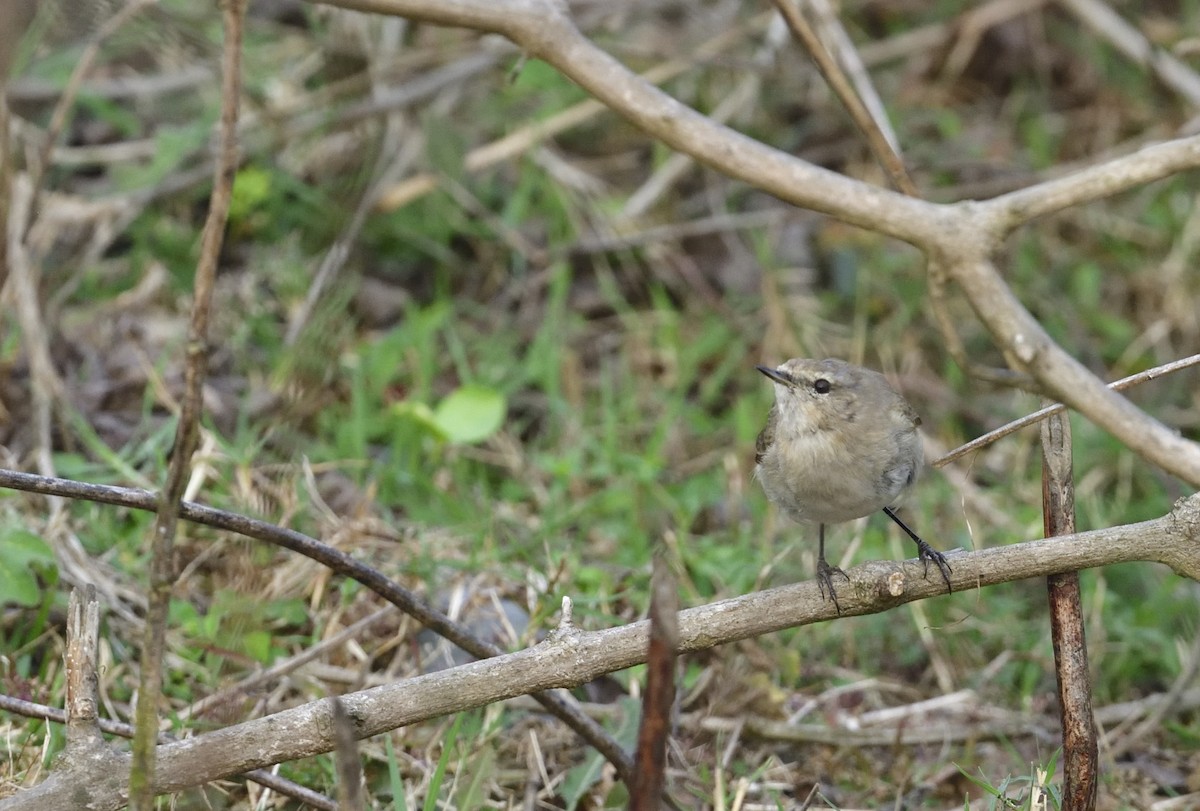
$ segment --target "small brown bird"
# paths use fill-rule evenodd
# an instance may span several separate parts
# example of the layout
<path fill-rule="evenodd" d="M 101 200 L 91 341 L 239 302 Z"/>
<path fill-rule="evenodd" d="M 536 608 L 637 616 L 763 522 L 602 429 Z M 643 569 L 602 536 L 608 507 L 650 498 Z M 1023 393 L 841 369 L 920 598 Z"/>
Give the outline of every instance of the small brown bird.
<path fill-rule="evenodd" d="M 882 510 L 916 542 L 927 575 L 930 560 L 937 565 L 949 590 L 951 568 L 944 557 L 902 522 L 891 507 L 915 481 L 925 459 L 917 429 L 921 421 L 911 406 L 876 372 L 833 359 L 820 360 L 791 359 L 776 368 L 755 367 L 774 382 L 776 401 L 756 442 L 756 474 L 768 498 L 795 521 L 819 525 L 818 584 L 823 596 L 827 593 L 841 613 L 831 578 L 837 573 L 848 579 L 844 571 L 826 562 L 824 550 L 824 524 L 848 521 Z"/>

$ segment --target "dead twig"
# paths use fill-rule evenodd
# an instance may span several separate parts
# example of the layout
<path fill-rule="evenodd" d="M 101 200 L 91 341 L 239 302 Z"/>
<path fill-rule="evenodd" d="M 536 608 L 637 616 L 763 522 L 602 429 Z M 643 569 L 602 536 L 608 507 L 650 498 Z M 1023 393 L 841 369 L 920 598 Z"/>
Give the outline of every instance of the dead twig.
<path fill-rule="evenodd" d="M 650 609 L 650 636 L 647 654 L 648 669 L 635 759 L 637 777 L 630 789 L 630 808 L 634 811 L 655 811 L 660 808 L 666 785 L 665 779 L 667 742 L 670 734 L 675 692 L 676 650 L 678 645 L 678 591 L 664 552 L 665 545 L 655 554 Z"/>
<path fill-rule="evenodd" d="M 1067 409 L 1066 405 L 1056 404 L 1045 408 L 1014 421 L 974 439 L 936 459 L 930 463 L 933 468 L 940 468 L 972 452 L 987 446 L 1012 433 L 1035 424 Z M 1200 364 L 1200 353 L 1134 374 L 1108 384 L 1109 388 L 1118 391 L 1122 391 L 1169 374 Z"/>
<path fill-rule="evenodd" d="M 794 35 L 801 42 L 820 72 L 846 108 L 854 123 L 866 139 L 874 155 L 897 189 L 910 197 L 919 197 L 917 189 L 905 169 L 894 134 L 889 141 L 890 128 L 876 121 L 836 60 L 832 58 L 820 39 L 796 6 L 794 0 L 772 0 Z"/>
<path fill-rule="evenodd" d="M 430 629 L 476 657 L 497 657 L 505 653 L 501 648 L 478 637 L 470 629 L 431 607 L 415 593 L 386 577 L 377 570 L 334 548 L 306 535 L 259 520 L 183 501 L 179 514 L 183 519 L 274 544 L 306 556 L 342 575 L 356 580 Z M 91 484 L 0 469 L 0 487 L 94 501 L 148 511 L 159 510 L 160 502 L 155 493 L 147 490 Z M 568 695 L 550 691 L 534 696 L 540 703 L 610 761 L 623 781 L 632 776 L 632 760 L 617 741 L 598 723 L 583 713 L 576 702 Z"/>
<path fill-rule="evenodd" d="M 1049 615 L 1056 670 L 1062 727 L 1063 755 L 1063 776 L 1062 807 L 1068 811 L 1089 811 L 1094 808 L 1098 786 L 1098 762 L 1096 730 L 1092 713 L 1091 688 L 1079 579 L 1079 572 L 1054 573 L 1048 577 Z M 1047 538 L 1075 533 L 1075 505 L 1071 437 L 1069 419 L 1062 414 L 1055 414 L 1042 424 L 1044 532 Z"/>
<path fill-rule="evenodd" d="M 181 502 L 198 440 L 203 385 L 207 374 L 208 332 L 216 272 L 238 164 L 237 126 L 241 89 L 241 58 L 244 16 L 248 0 L 225 0 L 222 7 L 225 38 L 223 51 L 219 149 L 207 219 L 205 223 L 193 287 L 193 304 L 186 351 L 185 388 L 170 462 L 150 540 L 152 551 L 149 595 L 140 668 L 140 683 L 136 712 L 136 731 L 133 741 L 129 804 L 132 811 L 153 811 L 159 705 L 162 689 L 162 671 L 168 606 L 176 575 L 173 552 Z"/>
<path fill-rule="evenodd" d="M 326 796 L 266 770 L 254 770 L 241 775 L 247 779 L 281 794 L 323 811 L 337 811 L 337 804 Z M 63 725 L 69 723 L 67 710 L 35 703 L 0 694 L 0 710 L 16 715 Z M 130 724 L 106 718 L 97 718 L 98 732 L 125 738 L 133 738 L 135 728 Z M 127 770 L 127 760 L 113 758 L 118 768 L 123 771 Z M 176 740 L 173 736 L 163 734 L 159 738 L 160 744 Z M 94 750 L 89 750 L 89 755 L 103 757 L 109 756 Z"/>

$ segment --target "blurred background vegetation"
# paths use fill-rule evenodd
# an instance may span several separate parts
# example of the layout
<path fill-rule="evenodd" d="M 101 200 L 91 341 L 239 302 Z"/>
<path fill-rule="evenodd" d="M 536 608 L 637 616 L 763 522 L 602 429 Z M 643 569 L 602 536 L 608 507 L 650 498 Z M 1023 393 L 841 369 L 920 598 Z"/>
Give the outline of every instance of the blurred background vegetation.
<path fill-rule="evenodd" d="M 795 208 L 675 156 L 603 109 L 541 138 L 522 136 L 587 100 L 572 83 L 493 37 L 337 11 L 291 0 L 253 0 L 247 33 L 243 155 L 221 264 L 196 500 L 298 528 L 369 562 L 506 647 L 528 646 L 553 626 L 564 595 L 584 629 L 627 623 L 645 614 L 652 550 L 665 543 L 686 606 L 812 577 L 815 533 L 772 513 L 753 478 L 753 443 L 773 396 L 754 364 L 832 355 L 883 370 L 921 413 L 930 457 L 1039 407 L 1039 397 L 969 379 L 949 355 L 929 310 L 923 260 L 912 248 Z M 42 3 L 9 59 L 9 180 L 30 166 L 64 87 L 91 44 L 98 49 L 51 157 L 26 247 L 34 257 L 53 366 L 64 382 L 50 448 L 59 476 L 157 488 L 171 447 L 193 273 L 209 187 L 218 92 L 219 16 L 209 5 L 160 0 L 105 31 L 121 3 Z M 1022 807 L 1037 768 L 1052 768 L 1058 743 L 1055 684 L 1042 582 L 1022 582 L 751 640 L 686 658 L 671 783 L 698 807 L 793 807 L 815 787 L 830 807 L 1001 807 L 999 793 Z M 999 23 L 971 26 L 958 4 L 855 0 L 840 13 L 881 94 L 919 189 L 932 200 L 989 197 L 1197 127 L 1197 110 L 1056 4 L 988 2 Z M 441 665 L 445 655 L 409 621 L 390 618 L 284 678 L 191 715 L 189 705 L 320 642 L 381 606 L 376 596 L 284 551 L 196 527 L 183 528 L 166 689 L 181 728 L 210 728 Z M 1012 237 L 1000 265 L 1022 300 L 1071 353 L 1108 380 L 1200 351 L 1196 178 L 1184 175 L 1048 218 Z M 679 60 L 664 89 L 778 149 L 875 184 L 884 178 L 826 86 L 764 3 L 573 3 L 580 28 L 639 72 Z M 70 504 L 64 525 L 46 526 L 44 498 L 0 493 L 0 554 L 16 564 L 0 575 L 3 692 L 61 706 L 63 614 L 69 583 L 58 578 L 53 552 L 64 533 L 75 535 L 128 606 L 112 608 L 105 632 L 104 713 L 127 720 L 137 675 L 136 591 L 145 584 L 150 516 L 88 503 Z M 509 807 L 530 795 L 543 807 L 620 806 L 623 791 L 558 723 L 518 701 L 363 742 L 377 807 Z M 1112 734 L 1135 702 L 1171 689 L 1197 655 L 1197 587 L 1161 567 L 1131 564 L 1082 574 L 1100 726 Z M 1031 429 L 925 478 L 906 510 L 921 534 L 942 550 L 1000 545 L 1041 535 L 1039 437 Z M 1187 491 L 1078 418 L 1074 422 L 1080 529 L 1157 517 Z M 1195 689 L 1106 769 L 1100 808 L 1141 808 L 1200 787 Z M 24 333 L 8 306 L 0 315 L 0 440 L 4 466 L 31 469 L 39 444 Z M 872 713 L 960 691 L 959 700 L 910 722 L 965 730 L 939 745 L 905 746 L 893 728 L 872 745 L 772 737 L 749 721 L 868 729 Z M 1195 2 L 1119 3 L 1116 9 L 1157 47 L 1198 66 L 1200 6 Z M 4 715 L 4 791 L 38 781 L 63 743 L 61 728 Z M 1195 371 L 1142 386 L 1131 398 L 1191 438 L 1200 438 L 1200 398 Z M 831 529 L 832 563 L 909 556 L 906 541 L 880 516 Z M 629 741 L 643 673 L 637 667 L 577 691 L 604 723 Z M 298 807 L 233 782 L 176 798 L 183 807 Z M 949 309 L 974 362 L 1005 365 L 964 303 Z M 333 778 L 328 757 L 284 765 L 285 775 L 327 791 Z M 472 151 L 511 136 L 519 147 L 481 168 Z"/>

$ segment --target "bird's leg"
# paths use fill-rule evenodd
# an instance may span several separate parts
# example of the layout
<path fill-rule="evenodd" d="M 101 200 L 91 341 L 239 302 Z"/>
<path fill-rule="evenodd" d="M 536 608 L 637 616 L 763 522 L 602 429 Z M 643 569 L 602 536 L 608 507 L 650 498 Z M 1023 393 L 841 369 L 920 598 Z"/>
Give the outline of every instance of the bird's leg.
<path fill-rule="evenodd" d="M 840 608 L 832 582 L 832 576 L 836 573 L 849 581 L 848 577 L 844 571 L 838 567 L 830 565 L 825 559 L 824 546 L 824 532 L 825 526 L 822 522 L 819 526 L 819 551 L 817 567 L 817 581 L 823 600 L 828 590 L 828 596 L 834 603 L 838 614 L 840 615 Z"/>
<path fill-rule="evenodd" d="M 890 507 L 885 507 L 884 512 L 890 518 L 916 543 L 919 553 L 919 558 L 924 564 L 926 579 L 928 574 L 928 565 L 931 560 L 936 564 L 947 586 L 948 593 L 953 593 L 949 577 L 952 570 L 943 553 L 936 550 L 927 543 L 905 524 Z"/>

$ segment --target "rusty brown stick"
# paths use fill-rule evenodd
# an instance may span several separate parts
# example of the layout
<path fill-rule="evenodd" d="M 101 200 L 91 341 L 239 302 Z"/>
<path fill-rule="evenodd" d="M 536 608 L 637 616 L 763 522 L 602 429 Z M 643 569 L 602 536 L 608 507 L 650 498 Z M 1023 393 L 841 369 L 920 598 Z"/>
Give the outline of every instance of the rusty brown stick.
<path fill-rule="evenodd" d="M 635 759 L 635 778 L 631 787 L 629 808 L 633 811 L 656 811 L 661 808 L 665 781 L 666 753 L 675 695 L 675 667 L 678 645 L 678 596 L 675 582 L 661 549 L 655 556 L 650 611 L 650 636 L 648 648 L 646 689 L 643 698 L 643 710 Z"/>
<path fill-rule="evenodd" d="M 1063 731 L 1063 782 L 1062 811 L 1092 811 L 1096 802 L 1098 746 L 1092 711 L 1090 679 L 1078 571 L 1049 575 L 1047 579 L 1051 629 Z M 1043 465 L 1043 504 L 1045 537 L 1075 533 L 1075 515 L 1071 439 L 1069 417 L 1058 412 L 1046 420 L 1042 427 Z"/>

